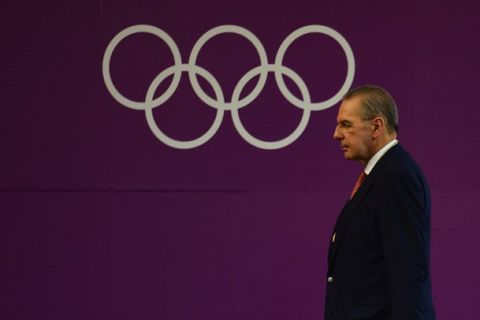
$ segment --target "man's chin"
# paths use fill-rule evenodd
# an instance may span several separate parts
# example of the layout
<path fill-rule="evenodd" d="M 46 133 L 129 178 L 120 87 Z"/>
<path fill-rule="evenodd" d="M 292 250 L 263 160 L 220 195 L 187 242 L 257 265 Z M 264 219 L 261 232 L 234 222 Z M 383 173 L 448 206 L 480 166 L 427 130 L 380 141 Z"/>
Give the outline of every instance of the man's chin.
<path fill-rule="evenodd" d="M 349 155 L 348 151 L 345 151 L 344 154 L 344 158 L 347 160 L 352 160 L 352 158 L 350 154 Z"/>

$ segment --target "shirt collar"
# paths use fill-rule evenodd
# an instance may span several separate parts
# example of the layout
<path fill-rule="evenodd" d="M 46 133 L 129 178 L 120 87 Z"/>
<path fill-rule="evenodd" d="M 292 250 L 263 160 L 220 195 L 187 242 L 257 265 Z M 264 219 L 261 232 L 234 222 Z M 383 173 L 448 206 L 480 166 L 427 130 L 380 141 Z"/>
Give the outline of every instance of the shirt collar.
<path fill-rule="evenodd" d="M 394 146 L 398 144 L 398 140 L 394 139 L 388 143 L 377 152 L 369 161 L 365 167 L 364 171 L 368 176 L 376 164 L 386 152 Z"/>

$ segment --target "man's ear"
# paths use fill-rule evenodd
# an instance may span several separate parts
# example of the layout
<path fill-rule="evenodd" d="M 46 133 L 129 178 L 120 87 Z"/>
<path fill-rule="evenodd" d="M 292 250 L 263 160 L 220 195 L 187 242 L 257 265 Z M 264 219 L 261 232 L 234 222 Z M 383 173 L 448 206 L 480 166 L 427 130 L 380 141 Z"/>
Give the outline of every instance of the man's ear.
<path fill-rule="evenodd" d="M 376 117 L 371 121 L 372 127 L 372 136 L 375 138 L 379 137 L 384 131 L 385 129 L 385 120 L 381 117 Z"/>

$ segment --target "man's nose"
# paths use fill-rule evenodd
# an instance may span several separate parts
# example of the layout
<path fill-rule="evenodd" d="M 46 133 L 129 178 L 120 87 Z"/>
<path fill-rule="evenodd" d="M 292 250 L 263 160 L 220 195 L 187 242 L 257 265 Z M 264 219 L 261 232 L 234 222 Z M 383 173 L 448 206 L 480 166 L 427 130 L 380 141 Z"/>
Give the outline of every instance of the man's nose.
<path fill-rule="evenodd" d="M 336 126 L 333 134 L 333 139 L 338 140 L 342 139 L 341 138 L 341 135 L 338 129 L 338 126 Z"/>

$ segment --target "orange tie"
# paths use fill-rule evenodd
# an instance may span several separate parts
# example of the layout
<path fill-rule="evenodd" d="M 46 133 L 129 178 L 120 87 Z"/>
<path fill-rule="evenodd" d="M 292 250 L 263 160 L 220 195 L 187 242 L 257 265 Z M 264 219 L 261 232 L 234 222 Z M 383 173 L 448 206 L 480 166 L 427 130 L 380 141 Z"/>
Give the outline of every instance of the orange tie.
<path fill-rule="evenodd" d="M 350 199 L 352 199 L 355 194 L 358 190 L 364 181 L 367 175 L 363 170 L 361 174 L 358 178 L 353 189 L 351 194 Z"/>
<path fill-rule="evenodd" d="M 363 170 L 356 182 L 351 194 L 350 199 L 351 200 L 362 184 L 367 176 L 367 175 Z M 336 232 L 335 232 L 332 237 L 332 243 L 336 242 L 335 241 L 336 236 Z"/>

